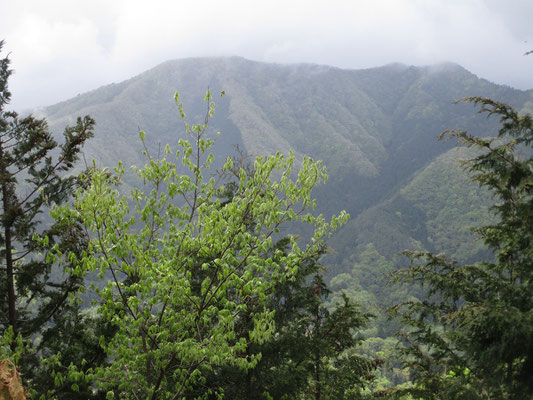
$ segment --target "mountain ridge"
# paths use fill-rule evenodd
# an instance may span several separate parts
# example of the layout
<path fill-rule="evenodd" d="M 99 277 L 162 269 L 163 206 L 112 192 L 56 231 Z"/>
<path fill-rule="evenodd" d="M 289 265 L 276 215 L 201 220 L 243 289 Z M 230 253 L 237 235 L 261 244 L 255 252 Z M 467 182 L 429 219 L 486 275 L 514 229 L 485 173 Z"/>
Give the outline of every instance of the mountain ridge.
<path fill-rule="evenodd" d="M 490 97 L 510 104 L 520 110 L 533 106 L 533 91 L 523 91 L 491 83 L 476 76 L 457 64 L 447 63 L 423 67 L 394 64 L 360 70 L 349 70 L 313 64 L 269 64 L 236 57 L 216 57 L 170 60 L 128 80 L 106 86 L 49 107 L 42 110 L 53 130 L 58 132 L 77 115 L 89 114 L 97 120 L 96 137 L 87 146 L 88 159 L 94 157 L 100 166 L 114 165 L 121 158 L 126 166 L 143 164 L 138 131 L 143 128 L 156 155 L 159 147 L 186 137 L 173 99 L 175 90 L 179 90 L 190 122 L 203 121 L 206 109 L 202 100 L 208 87 L 214 92 L 226 91 L 211 125 L 212 131 L 222 131 L 222 137 L 218 139 L 216 154 L 220 160 L 235 152 L 233 146 L 237 145 L 250 155 L 262 155 L 279 151 L 285 153 L 292 151 L 298 156 L 305 154 L 324 161 L 330 173 L 328 184 L 316 191 L 320 211 L 328 216 L 344 208 L 351 213 L 353 222 L 332 242 L 338 246 L 337 256 L 329 258 L 334 271 L 346 270 L 345 260 L 353 259 L 365 246 L 357 236 L 380 237 L 380 229 L 396 227 L 390 237 L 405 236 L 405 243 L 429 244 L 416 235 L 436 229 L 439 223 L 417 211 L 416 200 L 401 197 L 401 191 L 454 146 L 452 142 L 439 142 L 436 137 L 445 129 L 464 129 L 478 135 L 496 134 L 497 122 L 477 115 L 472 105 L 453 102 L 468 96 Z M 379 211 L 384 215 L 409 215 L 412 221 L 378 223 L 378 217 L 374 224 L 368 215 Z M 392 242 L 388 248 L 375 246 L 388 256 L 402 249 Z M 447 250 L 462 243 L 450 241 L 435 250 Z M 444 166 L 453 174 L 460 173 L 460 169 L 448 163 Z M 364 217 L 366 232 L 355 232 Z M 475 255 L 464 249 L 460 251 L 467 260 Z M 429 196 L 425 200 L 441 204 L 444 200 Z M 464 229 L 463 222 L 458 222 L 458 229 Z M 395 209 L 401 202 L 403 209 Z"/>

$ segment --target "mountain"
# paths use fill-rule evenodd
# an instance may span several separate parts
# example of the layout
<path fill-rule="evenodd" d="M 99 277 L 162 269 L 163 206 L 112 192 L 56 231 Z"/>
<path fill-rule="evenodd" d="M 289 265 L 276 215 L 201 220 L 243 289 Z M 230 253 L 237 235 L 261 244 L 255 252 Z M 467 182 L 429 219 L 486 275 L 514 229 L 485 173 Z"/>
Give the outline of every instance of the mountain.
<path fill-rule="evenodd" d="M 210 129 L 223 132 L 215 147 L 218 161 L 234 153 L 236 145 L 252 156 L 280 151 L 286 153 L 291 150 L 297 155 L 307 154 L 326 163 L 330 177 L 328 184 L 317 189 L 318 211 L 328 215 L 345 208 L 353 218 L 331 243 L 333 250 L 326 260 L 331 278 L 342 272 L 349 273 L 369 245 L 388 260 L 396 260 L 395 254 L 406 248 L 424 248 L 454 255 L 460 260 L 476 260 L 484 251 L 467 230 L 468 226 L 480 224 L 488 219 L 489 196 L 468 182 L 457 161 L 469 154 L 464 150 L 455 150 L 453 142 L 438 141 L 437 136 L 446 129 L 463 129 L 477 135 L 493 135 L 497 128 L 497 121 L 476 115 L 473 105 L 453 102 L 466 96 L 484 96 L 508 103 L 520 110 L 533 111 L 533 91 L 521 91 L 482 80 L 456 64 L 415 67 L 397 64 L 362 70 L 345 70 L 326 66 L 305 64 L 293 65 L 267 64 L 234 57 L 230 58 L 198 58 L 169 61 L 127 81 L 106 86 L 42 110 L 54 131 L 60 132 L 65 124 L 73 122 L 78 115 L 90 114 L 97 121 L 96 136 L 86 148 L 86 159 L 94 158 L 98 166 L 113 166 L 120 158 L 126 166 L 143 163 L 138 130 L 146 130 L 151 152 L 156 153 L 167 143 L 174 144 L 186 134 L 172 98 L 178 90 L 190 122 L 202 122 L 206 111 L 202 100 L 208 87 L 214 93 L 224 90 L 226 94 L 221 101 Z"/>

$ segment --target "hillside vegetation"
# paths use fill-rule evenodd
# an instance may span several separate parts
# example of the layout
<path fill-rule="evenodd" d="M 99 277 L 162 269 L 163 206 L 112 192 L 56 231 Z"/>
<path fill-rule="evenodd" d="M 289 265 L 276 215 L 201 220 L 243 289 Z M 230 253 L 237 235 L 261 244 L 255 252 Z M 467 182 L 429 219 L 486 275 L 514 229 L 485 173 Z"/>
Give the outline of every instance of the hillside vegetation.
<path fill-rule="evenodd" d="M 7 255 L 10 319 L 0 341 L 1 349 L 16 363 L 37 368 L 28 375 L 30 387 L 42 382 L 42 398 L 68 398 L 75 391 L 89 398 L 203 398 L 358 399 L 375 395 L 396 398 L 517 398 L 513 393 L 532 394 L 526 377 L 531 368 L 530 351 L 503 340 L 528 341 L 530 304 L 530 148 L 531 118 L 514 113 L 533 109 L 533 93 L 494 85 L 451 63 L 419 68 L 396 64 L 357 71 L 314 65 L 282 65 L 259 63 L 237 58 L 204 58 L 170 61 L 125 82 L 110 85 L 38 111 L 56 134 L 87 113 L 98 122 L 84 150 L 85 166 L 80 162 L 65 176 L 73 181 L 59 200 L 36 196 L 37 206 L 28 209 L 28 226 L 51 226 L 68 240 L 64 247 L 23 229 L 24 241 L 9 241 L 12 222 L 26 222 L 4 205 L 5 247 L 28 246 L 27 254 L 45 265 L 43 285 L 57 288 L 58 306 L 16 293 L 17 268 L 30 273 Z M 23 300 L 41 323 L 28 335 L 17 328 L 17 308 Z M 79 119 L 76 128 L 66 128 L 64 152 L 74 149 L 63 170 L 70 171 L 80 147 L 76 129 L 84 131 Z M 52 175 L 38 172 L 29 158 L 11 156 L 1 167 L 9 173 L 13 163 L 44 178 L 33 181 L 40 186 Z M 25 128 L 1 145 L 31 152 L 32 130 Z M 54 331 L 71 336 L 78 325 L 80 339 L 62 355 L 65 339 L 49 333 Z M 458 129 L 447 135 L 468 145 L 457 149 L 455 140 L 436 140 L 440 133 L 451 128 Z M 24 120 L 43 127 L 39 134 L 49 137 L 45 120 Z M 37 218 L 37 213 L 50 210 L 54 224 Z M 4 113 L 1 119 L 18 125 L 17 114 Z M 16 171 L 9 175 L 9 187 L 19 183 Z M 477 114 L 476 104 L 485 114 L 501 116 L 500 120 Z M 225 96 L 213 98 L 210 91 L 224 90 Z M 72 282 L 61 296 L 65 275 Z M 29 277 L 23 284 L 34 287 L 38 279 Z M 487 362 L 506 374 L 495 375 Z M 9 77 L 6 58 L 1 71 Z M 46 316 L 39 308 L 54 308 Z M 398 285 L 386 286 L 391 276 Z"/>
<path fill-rule="evenodd" d="M 351 214 L 351 222 L 330 242 L 334 252 L 327 260 L 330 277 L 351 268 L 346 260 L 353 260 L 372 242 L 379 253 L 389 258 L 406 248 L 422 248 L 454 254 L 462 260 L 472 260 L 482 251 L 480 245 L 473 243 L 467 227 L 484 222 L 485 210 L 490 201 L 482 192 L 471 187 L 456 161 L 466 155 L 453 149 L 453 141 L 438 141 L 436 136 L 450 127 L 471 131 L 482 136 L 493 135 L 497 130 L 497 122 L 478 115 L 470 104 L 453 104 L 456 100 L 469 96 L 491 97 L 525 111 L 533 105 L 533 93 L 496 85 L 479 78 L 454 63 L 425 67 L 413 67 L 397 64 L 365 70 L 348 70 L 316 65 L 283 65 L 259 63 L 235 58 L 204 58 L 169 61 L 125 82 L 109 85 L 42 110 L 53 128 L 58 132 L 78 115 L 90 114 L 97 122 L 95 138 L 85 147 L 86 160 L 95 158 L 98 166 L 110 166 L 120 159 L 126 166 L 142 164 L 141 144 L 136 135 L 140 128 L 151 134 L 151 153 L 157 154 L 164 145 L 185 137 L 176 107 L 171 100 L 176 89 L 187 102 L 186 113 L 192 119 L 202 119 L 206 108 L 200 100 L 208 86 L 214 91 L 224 90 L 226 94 L 210 126 L 223 134 L 217 140 L 216 159 L 221 161 L 228 155 L 236 155 L 235 146 L 251 156 L 293 152 L 299 159 L 304 154 L 324 161 L 330 177 L 327 184 L 316 189 L 318 211 L 330 216 L 342 208 Z"/>

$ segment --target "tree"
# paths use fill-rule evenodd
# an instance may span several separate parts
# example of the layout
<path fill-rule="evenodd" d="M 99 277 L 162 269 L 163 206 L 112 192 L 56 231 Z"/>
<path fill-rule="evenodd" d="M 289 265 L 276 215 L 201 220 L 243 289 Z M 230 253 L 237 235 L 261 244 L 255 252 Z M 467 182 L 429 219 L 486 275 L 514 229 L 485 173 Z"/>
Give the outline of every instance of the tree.
<path fill-rule="evenodd" d="M 205 376 L 220 366 L 229 366 L 245 371 L 257 365 L 261 355 L 246 353 L 251 343 L 262 344 L 274 334 L 274 312 L 268 308 L 269 295 L 276 283 L 294 279 L 303 260 L 323 251 L 325 239 L 349 217 L 343 212 L 327 223 L 322 216 L 314 216 L 307 210 L 315 206 L 310 193 L 316 184 L 327 179 L 322 164 L 305 157 L 298 172 L 293 171 L 295 157 L 278 154 L 254 159 L 253 175 L 240 168 L 234 196 L 227 203 L 219 200 L 225 189 L 208 176 L 214 158 L 210 151 L 215 141 L 207 136 L 208 121 L 214 114 L 215 106 L 209 90 L 205 98 L 208 108 L 204 124 L 184 125 L 191 140 L 179 140 L 175 154 L 167 145 L 161 158 L 153 158 L 145 145 L 146 165 L 135 170 L 145 189 L 134 189 L 129 200 L 117 191 L 106 172 L 93 170 L 88 176 L 87 189 L 79 190 L 71 207 L 56 207 L 52 214 L 57 221 L 81 221 L 90 239 L 87 252 L 82 255 L 58 251 L 55 259 L 74 263 L 73 272 L 80 276 L 98 270 L 100 278 L 110 277 L 106 285 L 93 287 L 99 298 L 96 312 L 114 325 L 116 332 L 101 343 L 112 362 L 84 374 L 74 370 L 69 374 L 77 379 L 92 379 L 98 386 L 108 390 L 108 397 L 164 399 L 190 398 L 196 387 L 206 384 Z M 315 230 L 303 249 L 292 236 L 287 253 L 275 248 L 274 240 L 283 225 L 297 222 L 311 225 Z M 245 335 L 238 336 L 236 329 L 244 319 L 250 321 L 251 327 Z M 219 390 L 207 388 L 194 398 L 216 395 Z M 180 116 L 185 119 L 183 108 L 176 93 Z M 228 159 L 222 169 L 232 170 L 232 160 Z M 115 170 L 120 178 L 125 168 L 120 164 Z M 140 131 L 141 140 L 145 143 L 145 133 Z"/>
<path fill-rule="evenodd" d="M 76 125 L 65 129 L 63 144 L 57 144 L 49 130 L 45 119 L 37 119 L 32 116 L 20 118 L 16 112 L 5 111 L 11 96 L 8 87 L 8 79 L 12 72 L 9 68 L 9 57 L 0 60 L 0 178 L 2 205 L 0 219 L 0 309 L 1 348 L 3 356 L 17 359 L 25 378 L 30 381 L 37 379 L 42 370 L 38 368 L 38 355 L 49 356 L 50 346 L 66 352 L 67 343 L 58 346 L 57 337 L 69 335 L 65 329 L 67 320 L 76 317 L 77 309 L 68 303 L 68 296 L 79 288 L 83 281 L 80 277 L 58 270 L 46 257 L 47 248 L 53 246 L 79 254 L 85 246 L 86 238 L 77 223 L 65 224 L 44 222 L 43 212 L 53 205 L 63 203 L 73 192 L 79 183 L 72 170 L 83 145 L 93 134 L 94 121 L 89 117 L 79 118 Z M 17 352 L 17 344 L 26 343 L 24 353 Z M 33 237 L 38 233 L 47 238 L 45 242 L 38 241 Z M 40 344 L 33 346 L 30 340 Z M 0 40 L 0 50 L 4 44 Z"/>
<path fill-rule="evenodd" d="M 324 269 L 317 258 L 321 254 L 316 254 L 313 258 L 304 260 L 299 266 L 296 274 L 293 279 L 276 283 L 267 303 L 269 309 L 274 310 L 275 335 L 261 344 L 250 344 L 246 354 L 255 354 L 261 357 L 257 365 L 244 373 L 233 368 L 222 368 L 216 370 L 206 378 L 206 384 L 211 387 L 221 387 L 227 397 L 235 400 L 272 399 L 310 399 L 325 398 L 346 399 L 358 398 L 365 383 L 372 379 L 372 372 L 380 361 L 364 358 L 357 354 L 357 346 L 361 339 L 357 337 L 357 331 L 367 322 L 369 315 L 362 312 L 346 298 L 332 310 L 327 307 L 326 301 L 330 291 L 324 283 L 321 276 Z M 246 335 L 251 328 L 250 321 L 243 320 L 236 330 L 240 336 Z M 287 252 L 290 239 L 286 237 L 276 243 L 275 248 Z"/>
<path fill-rule="evenodd" d="M 500 116 L 501 127 L 496 138 L 479 138 L 462 131 L 449 131 L 442 135 L 455 137 L 464 145 L 478 149 L 480 154 L 464 163 L 473 180 L 490 191 L 494 195 L 495 204 L 492 209 L 497 219 L 496 223 L 475 229 L 483 241 L 494 253 L 494 258 L 471 265 L 459 265 L 442 255 L 435 255 L 428 252 L 408 252 L 413 265 L 396 276 L 396 280 L 421 283 L 428 289 L 428 300 L 397 305 L 396 310 L 411 330 L 404 334 L 407 346 L 404 350 L 406 363 L 414 370 L 417 393 L 424 398 L 466 398 L 523 399 L 533 396 L 533 266 L 533 121 L 530 115 L 520 115 L 509 106 L 486 98 L 467 98 L 481 107 L 479 112 Z"/>

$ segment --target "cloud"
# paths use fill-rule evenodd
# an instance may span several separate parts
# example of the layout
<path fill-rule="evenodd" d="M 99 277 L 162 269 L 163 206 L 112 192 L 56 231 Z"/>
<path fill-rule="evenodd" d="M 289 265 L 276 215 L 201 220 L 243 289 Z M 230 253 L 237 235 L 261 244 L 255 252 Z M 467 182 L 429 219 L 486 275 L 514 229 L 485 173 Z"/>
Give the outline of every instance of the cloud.
<path fill-rule="evenodd" d="M 17 108 L 51 104 L 107 83 L 123 80 L 169 59 L 196 56 L 221 55 L 238 55 L 262 61 L 283 62 L 308 62 L 333 65 L 345 68 L 366 68 L 393 62 L 422 65 L 443 61 L 457 62 L 483 78 L 521 88 L 533 88 L 533 78 L 530 74 L 533 57 L 524 57 L 523 52 L 533 49 L 533 37 L 529 16 L 533 14 L 533 7 L 528 0 L 514 0 L 503 3 L 495 0 L 437 0 L 429 2 L 421 0 L 389 0 L 359 1 L 350 0 L 302 1 L 199 0 L 195 1 L 135 0 L 50 1 L 26 0 L 22 2 L 10 2 L 0 17 L 0 38 L 6 39 L 16 73 L 10 83 L 13 99 L 12 105 Z"/>

